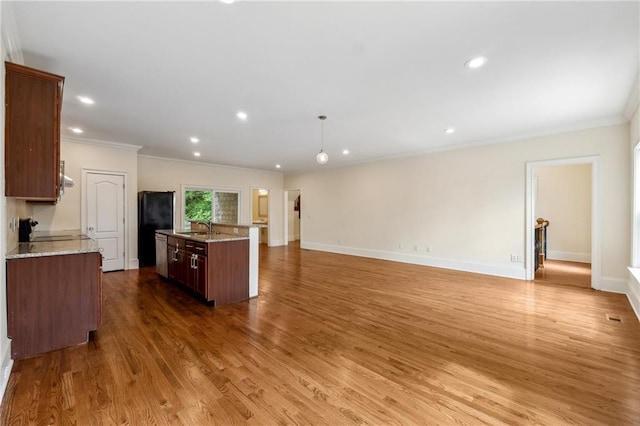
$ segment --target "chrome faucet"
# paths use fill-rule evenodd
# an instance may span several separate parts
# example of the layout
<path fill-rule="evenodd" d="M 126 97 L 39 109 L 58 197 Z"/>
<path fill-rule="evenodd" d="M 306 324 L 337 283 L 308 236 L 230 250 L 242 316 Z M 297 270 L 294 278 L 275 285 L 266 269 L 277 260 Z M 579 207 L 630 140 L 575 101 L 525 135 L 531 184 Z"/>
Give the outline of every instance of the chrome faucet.
<path fill-rule="evenodd" d="M 200 225 L 203 225 L 207 227 L 208 233 L 208 234 L 212 234 L 212 228 L 213 222 L 211 221 L 207 222 L 196 222 Z"/>

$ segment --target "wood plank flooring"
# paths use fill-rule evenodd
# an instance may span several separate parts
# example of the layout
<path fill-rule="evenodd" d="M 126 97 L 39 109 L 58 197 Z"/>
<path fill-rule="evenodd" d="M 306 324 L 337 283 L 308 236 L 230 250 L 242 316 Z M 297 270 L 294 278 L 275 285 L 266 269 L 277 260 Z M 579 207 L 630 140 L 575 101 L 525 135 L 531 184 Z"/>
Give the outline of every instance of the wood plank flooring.
<path fill-rule="evenodd" d="M 536 282 L 540 283 L 544 281 L 550 284 L 574 286 L 584 288 L 591 288 L 591 264 L 567 261 L 555 260 L 545 260 L 544 265 L 539 268 L 535 274 L 535 278 Z"/>
<path fill-rule="evenodd" d="M 317 425 L 380 424 L 640 425 L 640 326 L 625 296 L 549 282 L 528 282 L 299 249 L 295 247 L 260 248 L 260 297 L 217 309 L 205 306 L 158 277 L 152 268 L 104 274 L 104 322 L 90 343 L 15 362 L 0 412 L 0 424 L 48 424 L 111 425 L 312 424 Z M 623 322 L 607 321 L 606 314 L 618 315 Z"/>

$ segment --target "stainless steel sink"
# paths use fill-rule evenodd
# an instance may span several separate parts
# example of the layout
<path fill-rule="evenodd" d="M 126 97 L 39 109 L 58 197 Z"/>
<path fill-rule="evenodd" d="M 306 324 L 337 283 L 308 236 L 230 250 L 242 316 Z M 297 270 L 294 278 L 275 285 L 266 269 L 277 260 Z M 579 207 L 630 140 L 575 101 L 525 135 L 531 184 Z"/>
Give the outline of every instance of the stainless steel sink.
<path fill-rule="evenodd" d="M 198 231 L 189 231 L 187 232 L 181 232 L 175 234 L 186 236 L 189 237 L 201 237 L 210 236 L 210 234 L 206 232 Z"/>

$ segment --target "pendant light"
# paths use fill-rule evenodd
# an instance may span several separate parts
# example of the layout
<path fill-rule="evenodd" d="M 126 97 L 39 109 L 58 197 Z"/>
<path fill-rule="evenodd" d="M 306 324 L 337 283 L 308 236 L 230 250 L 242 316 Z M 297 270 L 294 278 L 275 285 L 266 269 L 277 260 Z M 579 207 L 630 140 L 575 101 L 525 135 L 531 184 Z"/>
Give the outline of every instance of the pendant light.
<path fill-rule="evenodd" d="M 327 118 L 327 117 L 323 115 L 317 116 L 319 117 L 317 118 L 321 120 L 321 149 L 316 158 L 318 164 L 323 165 L 327 163 L 328 161 L 328 155 L 324 150 L 324 122 Z"/>

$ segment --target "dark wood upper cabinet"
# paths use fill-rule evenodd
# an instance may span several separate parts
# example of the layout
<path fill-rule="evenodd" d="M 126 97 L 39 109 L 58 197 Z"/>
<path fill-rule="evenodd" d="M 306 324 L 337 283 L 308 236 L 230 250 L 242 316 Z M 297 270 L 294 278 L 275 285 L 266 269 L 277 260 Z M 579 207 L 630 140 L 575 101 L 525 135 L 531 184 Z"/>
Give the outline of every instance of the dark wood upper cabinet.
<path fill-rule="evenodd" d="M 60 119 L 64 78 L 63 77 L 5 61 L 6 76 L 5 86 L 5 196 L 35 201 L 57 202 L 61 183 L 60 160 Z"/>

